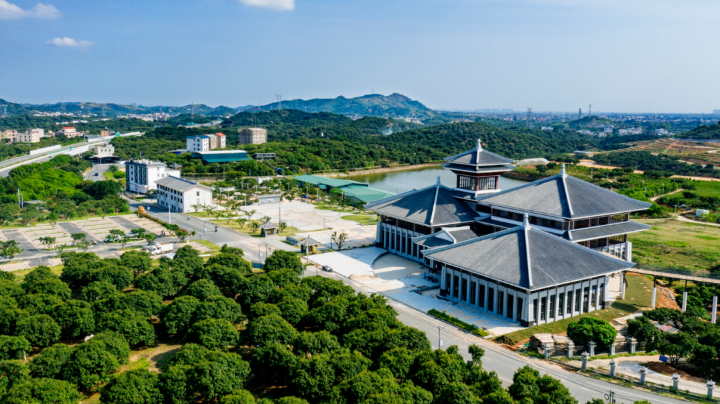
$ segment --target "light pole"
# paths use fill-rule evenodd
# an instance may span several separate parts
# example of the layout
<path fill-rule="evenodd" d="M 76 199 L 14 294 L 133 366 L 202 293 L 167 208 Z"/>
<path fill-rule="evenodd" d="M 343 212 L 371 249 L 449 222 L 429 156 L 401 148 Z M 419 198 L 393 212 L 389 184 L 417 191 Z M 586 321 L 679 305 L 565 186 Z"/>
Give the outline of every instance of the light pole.
<path fill-rule="evenodd" d="M 437 326 L 438 330 L 438 349 L 441 349 L 443 342 L 441 338 L 441 330 L 445 328 L 444 326 Z"/>

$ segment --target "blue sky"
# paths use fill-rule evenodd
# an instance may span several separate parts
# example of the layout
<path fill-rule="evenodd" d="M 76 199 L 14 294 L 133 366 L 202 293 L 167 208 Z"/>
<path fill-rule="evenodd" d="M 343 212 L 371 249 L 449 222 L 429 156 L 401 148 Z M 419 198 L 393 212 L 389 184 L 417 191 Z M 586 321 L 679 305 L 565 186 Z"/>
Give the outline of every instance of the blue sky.
<path fill-rule="evenodd" d="M 135 103 L 146 105 L 186 105 L 190 102 L 234 106 L 272 102 L 279 93 L 284 99 L 353 96 L 371 93 L 401 93 L 437 109 L 513 108 L 521 111 L 531 105 L 535 111 L 574 111 L 591 103 L 594 111 L 657 112 L 709 112 L 720 107 L 720 3 L 716 0 L 577 0 L 197 0 L 94 0 L 0 0 L 0 97 L 15 102 L 38 103 L 68 101 Z"/>

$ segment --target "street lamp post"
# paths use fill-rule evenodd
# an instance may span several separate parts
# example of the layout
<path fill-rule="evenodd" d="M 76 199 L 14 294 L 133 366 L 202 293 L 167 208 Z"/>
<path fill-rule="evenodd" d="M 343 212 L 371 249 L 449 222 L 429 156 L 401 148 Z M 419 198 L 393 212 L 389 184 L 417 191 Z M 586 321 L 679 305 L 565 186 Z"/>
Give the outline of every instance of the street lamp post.
<path fill-rule="evenodd" d="M 445 328 L 444 326 L 437 326 L 438 330 L 438 348 L 439 350 L 442 346 L 443 342 L 441 338 L 441 330 Z"/>

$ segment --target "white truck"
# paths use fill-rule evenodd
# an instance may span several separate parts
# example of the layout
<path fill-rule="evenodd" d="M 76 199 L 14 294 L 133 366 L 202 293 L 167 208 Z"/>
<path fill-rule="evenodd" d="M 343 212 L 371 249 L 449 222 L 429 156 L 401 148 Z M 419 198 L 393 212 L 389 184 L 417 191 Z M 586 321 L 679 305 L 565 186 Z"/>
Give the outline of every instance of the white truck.
<path fill-rule="evenodd" d="M 157 243 L 153 243 L 146 246 L 144 250 L 148 252 L 152 255 L 157 255 L 172 252 L 174 249 L 174 243 L 167 243 L 163 244 Z"/>

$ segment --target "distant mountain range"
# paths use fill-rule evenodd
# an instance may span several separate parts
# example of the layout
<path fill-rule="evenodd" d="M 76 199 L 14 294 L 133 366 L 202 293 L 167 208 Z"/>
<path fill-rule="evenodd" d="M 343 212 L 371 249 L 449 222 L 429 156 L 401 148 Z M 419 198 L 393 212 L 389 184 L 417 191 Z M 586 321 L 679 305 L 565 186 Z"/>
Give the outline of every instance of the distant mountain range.
<path fill-rule="evenodd" d="M 255 111 L 262 111 L 280 109 L 295 109 L 308 112 L 329 112 L 346 115 L 371 116 L 390 118 L 404 117 L 415 118 L 422 120 L 439 117 L 441 113 L 433 110 L 418 101 L 414 101 L 403 95 L 395 93 L 388 96 L 377 94 L 366 95 L 354 98 L 346 98 L 342 96 L 332 99 L 318 99 L 304 100 L 298 99 L 273 103 L 258 107 L 250 107 L 246 110 Z"/>
<path fill-rule="evenodd" d="M 418 101 L 414 101 L 403 95 L 396 93 L 388 96 L 374 94 L 353 98 L 346 98 L 342 96 L 332 99 L 291 100 L 273 103 L 261 106 L 246 106 L 235 108 L 220 106 L 214 108 L 203 104 L 196 104 L 179 107 L 127 105 L 108 103 L 78 102 L 70 102 L 38 105 L 13 103 L 0 99 L 0 114 L 15 115 L 21 115 L 37 113 L 72 113 L 76 115 L 91 114 L 108 117 L 131 114 L 167 113 L 172 115 L 183 114 L 200 114 L 208 116 L 226 116 L 235 114 L 242 111 L 266 111 L 280 109 L 294 109 L 310 112 L 328 112 L 352 116 L 372 116 L 390 118 L 407 117 L 423 120 L 438 119 L 442 114 L 427 107 Z"/>

